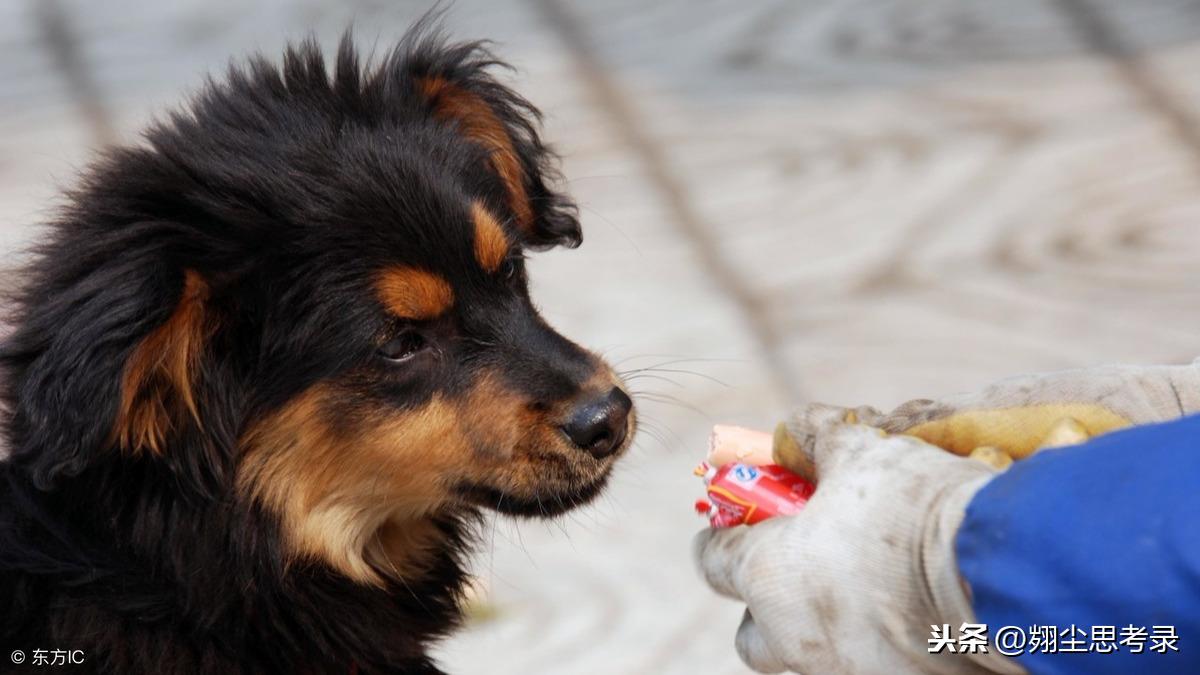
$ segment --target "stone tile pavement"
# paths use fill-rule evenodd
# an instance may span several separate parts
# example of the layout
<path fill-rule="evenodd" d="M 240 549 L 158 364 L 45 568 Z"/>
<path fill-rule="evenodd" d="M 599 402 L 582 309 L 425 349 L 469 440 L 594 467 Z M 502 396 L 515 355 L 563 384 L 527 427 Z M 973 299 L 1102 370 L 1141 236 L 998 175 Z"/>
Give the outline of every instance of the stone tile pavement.
<path fill-rule="evenodd" d="M 555 523 L 494 522 L 477 565 L 496 613 L 443 645 L 445 667 L 456 673 L 743 673 L 731 644 L 741 609 L 706 592 L 690 568 L 689 540 L 702 523 L 689 512 L 698 487 L 690 472 L 713 420 L 767 426 L 796 401 L 883 405 L 975 387 L 1009 373 L 1119 361 L 1182 362 L 1200 351 L 1200 41 L 1200 3 L 1193 0 L 979 0 L 840 0 L 739 2 L 732 0 L 459 0 L 450 7 L 446 23 L 459 38 L 489 37 L 520 70 L 511 80 L 547 113 L 547 134 L 563 152 L 568 183 L 583 207 L 587 244 L 580 250 L 545 253 L 532 265 L 536 295 L 557 327 L 621 361 L 640 397 L 646 429 L 608 494 L 595 506 Z M 135 139 L 136 129 L 235 56 L 257 49 L 276 54 L 285 40 L 313 32 L 327 46 L 352 21 L 361 43 L 387 45 L 430 4 L 424 1 L 216 0 L 149 3 L 130 0 L 8 0 L 0 4 L 0 246 L 10 267 L 91 147 Z"/>

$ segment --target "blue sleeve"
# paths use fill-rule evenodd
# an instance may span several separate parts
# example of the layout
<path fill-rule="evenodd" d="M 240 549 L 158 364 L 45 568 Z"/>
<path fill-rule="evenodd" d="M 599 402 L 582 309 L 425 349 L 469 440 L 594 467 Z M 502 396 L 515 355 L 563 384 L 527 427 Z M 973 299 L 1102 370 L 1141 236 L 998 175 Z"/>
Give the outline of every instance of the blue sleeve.
<path fill-rule="evenodd" d="M 985 486 L 970 503 L 955 543 L 960 571 L 972 589 L 973 605 L 979 621 L 987 624 L 994 640 L 1000 626 L 1055 626 L 1066 631 L 1072 625 L 1088 634 L 1082 648 L 1090 648 L 1092 626 L 1115 626 L 1118 641 L 1116 652 L 1063 653 L 1063 636 L 1057 637 L 1056 654 L 1048 649 L 1016 657 L 1032 673 L 1200 673 L 1200 415 L 1171 422 L 1132 428 L 1102 436 L 1078 446 L 1044 451 L 1017 464 Z M 1175 626 L 1177 652 L 1151 652 L 1153 626 Z M 1124 628 L 1145 626 L 1147 633 L 1142 654 L 1132 653 L 1138 639 L 1123 646 L 1118 643 Z"/>

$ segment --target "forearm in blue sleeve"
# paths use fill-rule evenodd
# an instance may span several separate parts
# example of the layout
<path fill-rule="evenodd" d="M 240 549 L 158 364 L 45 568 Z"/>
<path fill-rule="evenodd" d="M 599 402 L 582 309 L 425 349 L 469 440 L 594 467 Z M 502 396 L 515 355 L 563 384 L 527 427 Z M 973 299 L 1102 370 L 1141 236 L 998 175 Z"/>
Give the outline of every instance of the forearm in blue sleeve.
<path fill-rule="evenodd" d="M 978 621 L 987 624 L 994 639 L 1000 626 L 1054 626 L 1066 631 L 1073 625 L 1087 636 L 1081 648 L 1093 650 L 1092 627 L 1114 627 L 1118 643 L 1114 652 L 1064 652 L 1061 635 L 1052 654 L 1049 648 L 1017 657 L 1031 673 L 1200 673 L 1200 415 L 1172 422 L 1133 428 L 1102 436 L 1078 446 L 1044 451 L 1018 463 L 985 486 L 970 503 L 956 542 L 959 570 L 970 587 Z M 1179 638 L 1165 654 L 1151 651 L 1153 626 L 1172 626 Z M 1122 646 L 1119 641 L 1127 626 L 1147 629 L 1141 653 L 1133 653 L 1138 639 Z"/>

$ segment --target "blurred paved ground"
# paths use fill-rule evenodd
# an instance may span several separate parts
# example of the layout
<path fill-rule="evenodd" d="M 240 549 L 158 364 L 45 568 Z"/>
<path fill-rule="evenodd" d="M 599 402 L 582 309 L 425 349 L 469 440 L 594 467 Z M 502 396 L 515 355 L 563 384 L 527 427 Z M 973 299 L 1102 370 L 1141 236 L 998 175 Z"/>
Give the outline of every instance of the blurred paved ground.
<path fill-rule="evenodd" d="M 667 364 L 634 380 L 647 429 L 599 505 L 555 524 L 496 524 L 478 564 L 499 613 L 444 644 L 443 662 L 456 673 L 742 673 L 731 643 L 741 609 L 706 592 L 690 568 L 689 538 L 702 523 L 689 512 L 698 487 L 690 472 L 714 419 L 767 426 L 798 399 L 881 405 L 971 388 L 1008 373 L 1118 361 L 1180 362 L 1200 353 L 1200 2 L 1097 0 L 722 1 L 542 0 L 509 3 L 459 0 L 447 20 L 457 37 L 491 37 L 520 70 L 515 84 L 548 113 L 548 135 L 563 150 L 570 187 L 584 208 L 587 244 L 578 251 L 545 253 L 534 265 L 535 292 L 554 324 L 633 368 Z M 361 42 L 388 45 L 428 2 L 196 0 L 162 3 L 67 0 L 8 0 L 0 4 L 0 242 L 9 264 L 91 145 L 123 139 L 232 56 L 257 48 L 275 54 L 284 40 L 314 31 L 327 46 L 353 20 Z"/>

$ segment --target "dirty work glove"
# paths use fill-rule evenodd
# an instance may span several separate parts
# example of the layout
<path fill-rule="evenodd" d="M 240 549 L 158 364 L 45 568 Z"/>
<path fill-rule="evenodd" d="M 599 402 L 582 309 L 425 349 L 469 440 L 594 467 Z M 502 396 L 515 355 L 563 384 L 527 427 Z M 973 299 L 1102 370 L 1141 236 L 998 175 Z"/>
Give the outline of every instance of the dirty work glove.
<path fill-rule="evenodd" d="M 893 433 L 906 433 L 963 456 L 980 447 L 998 448 L 1017 460 L 1042 447 L 1075 443 L 1122 427 L 1167 421 L 1200 411 L 1200 359 L 1191 364 L 1179 366 L 1109 366 L 1020 376 L 1001 380 L 979 391 L 934 401 L 925 399 L 910 401 L 885 414 L 868 407 L 855 409 L 851 418 Z"/>
<path fill-rule="evenodd" d="M 967 592 L 957 570 L 953 544 L 968 501 L 996 474 L 984 464 L 951 455 L 909 436 L 889 436 L 868 426 L 841 423 L 844 410 L 812 405 L 798 413 L 788 425 L 792 434 L 814 438 L 805 453 L 819 483 L 815 494 L 798 515 L 770 519 L 756 525 L 703 531 L 695 539 L 695 554 L 700 571 L 715 591 L 746 603 L 747 610 L 736 637 L 736 648 L 744 661 L 759 672 L 848 673 L 1023 673 L 1017 664 L 996 653 L 928 653 L 931 625 L 950 624 L 957 634 L 962 624 L 975 622 Z"/>

